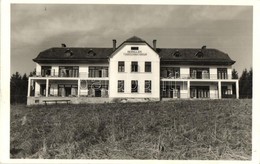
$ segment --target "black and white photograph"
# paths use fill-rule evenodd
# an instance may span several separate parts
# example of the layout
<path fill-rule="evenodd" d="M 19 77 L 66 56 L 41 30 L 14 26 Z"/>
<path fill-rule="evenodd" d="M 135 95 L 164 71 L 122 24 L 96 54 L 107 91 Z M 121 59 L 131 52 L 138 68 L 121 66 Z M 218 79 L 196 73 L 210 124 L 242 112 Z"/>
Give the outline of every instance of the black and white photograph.
<path fill-rule="evenodd" d="M 253 19 L 254 6 L 249 4 L 242 5 L 170 4 L 74 3 L 62 3 L 10 3 L 10 51 L 8 107 L 9 122 L 8 149 L 10 160 L 19 161 L 34 159 L 80 160 L 102 160 L 105 164 L 107 160 L 114 160 L 169 161 L 191 160 L 200 161 L 218 161 L 257 162 L 252 158 L 253 150 L 253 96 Z M 1 67 L 1 75 L 5 71 Z"/>

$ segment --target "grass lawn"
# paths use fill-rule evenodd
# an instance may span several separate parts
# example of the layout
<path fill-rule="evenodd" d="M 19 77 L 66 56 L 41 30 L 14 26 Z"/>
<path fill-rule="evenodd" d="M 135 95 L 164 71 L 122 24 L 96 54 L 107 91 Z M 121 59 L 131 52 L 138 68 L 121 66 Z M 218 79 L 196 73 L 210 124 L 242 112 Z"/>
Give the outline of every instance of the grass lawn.
<path fill-rule="evenodd" d="M 11 106 L 11 120 L 10 153 L 11 158 L 30 158 L 85 159 L 164 159 L 181 160 L 185 159 L 202 160 L 251 160 L 251 147 L 252 107 L 252 100 L 233 100 L 182 100 L 167 102 L 126 103 L 67 105 L 30 106 L 20 105 Z"/>

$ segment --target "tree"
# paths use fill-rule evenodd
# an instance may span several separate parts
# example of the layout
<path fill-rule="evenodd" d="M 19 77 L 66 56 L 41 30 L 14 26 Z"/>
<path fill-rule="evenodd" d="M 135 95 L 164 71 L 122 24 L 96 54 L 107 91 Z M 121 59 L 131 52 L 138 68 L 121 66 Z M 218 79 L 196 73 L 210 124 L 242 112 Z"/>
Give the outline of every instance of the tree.
<path fill-rule="evenodd" d="M 232 71 L 232 79 L 238 79 L 238 73 L 234 68 Z"/>
<path fill-rule="evenodd" d="M 253 72 L 251 67 L 250 71 L 247 71 L 247 69 L 244 69 L 240 78 L 239 79 L 239 92 L 240 98 L 252 98 L 252 76 L 253 76 L 252 74 Z"/>
<path fill-rule="evenodd" d="M 36 75 L 36 69 L 34 69 L 31 73 L 30 71 L 29 77 L 32 77 Z"/>
<path fill-rule="evenodd" d="M 10 92 L 11 96 L 11 104 L 24 103 L 26 103 L 27 97 L 28 78 L 26 74 L 25 73 L 22 77 L 19 72 L 17 72 L 11 76 Z"/>

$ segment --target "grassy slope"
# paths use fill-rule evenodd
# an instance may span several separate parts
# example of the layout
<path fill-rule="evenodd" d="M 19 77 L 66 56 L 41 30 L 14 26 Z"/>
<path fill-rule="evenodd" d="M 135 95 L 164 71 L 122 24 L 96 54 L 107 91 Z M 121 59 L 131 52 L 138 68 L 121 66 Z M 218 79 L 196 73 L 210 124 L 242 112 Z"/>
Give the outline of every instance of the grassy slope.
<path fill-rule="evenodd" d="M 90 159 L 202 159 L 233 159 L 246 160 L 251 158 L 251 130 L 252 100 L 219 100 L 183 101 L 171 102 L 160 102 L 121 104 L 100 104 L 72 105 L 34 106 L 30 107 L 20 106 L 11 106 L 11 158 L 47 158 L 72 159 L 77 158 Z"/>

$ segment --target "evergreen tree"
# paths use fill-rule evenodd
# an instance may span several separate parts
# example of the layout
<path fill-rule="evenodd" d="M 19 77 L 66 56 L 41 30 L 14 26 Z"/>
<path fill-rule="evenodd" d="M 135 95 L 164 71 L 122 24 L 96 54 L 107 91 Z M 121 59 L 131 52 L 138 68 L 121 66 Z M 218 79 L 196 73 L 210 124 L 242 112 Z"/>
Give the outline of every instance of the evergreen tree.
<path fill-rule="evenodd" d="M 232 79 L 238 79 L 238 73 L 234 68 L 232 71 Z"/>
<path fill-rule="evenodd" d="M 251 67 L 250 71 L 247 71 L 247 69 L 243 70 L 242 74 L 239 80 L 239 92 L 240 98 L 252 98 L 252 74 L 253 72 Z"/>
<path fill-rule="evenodd" d="M 11 76 L 10 93 L 11 104 L 24 103 L 26 103 L 27 97 L 28 78 L 26 74 L 25 73 L 22 77 L 19 72 L 17 72 Z"/>
<path fill-rule="evenodd" d="M 249 98 L 252 98 L 252 93 L 253 95 L 252 91 L 253 87 L 253 81 L 252 77 L 253 75 L 253 71 L 251 67 L 250 70 L 248 73 L 248 86 L 249 84 L 248 88 L 247 92 L 248 91 Z"/>

